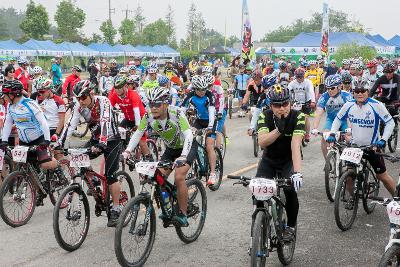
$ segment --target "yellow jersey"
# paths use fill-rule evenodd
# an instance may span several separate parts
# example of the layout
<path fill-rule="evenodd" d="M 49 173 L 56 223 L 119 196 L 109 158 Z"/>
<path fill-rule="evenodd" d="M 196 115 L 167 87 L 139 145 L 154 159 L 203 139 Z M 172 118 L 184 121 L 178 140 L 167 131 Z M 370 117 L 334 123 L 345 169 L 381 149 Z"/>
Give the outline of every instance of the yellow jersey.
<path fill-rule="evenodd" d="M 313 70 L 307 70 L 305 73 L 305 78 L 309 79 L 312 83 L 314 87 L 314 88 L 320 85 L 321 83 L 321 79 L 323 72 L 322 70 L 322 73 L 319 69 L 315 69 Z"/>

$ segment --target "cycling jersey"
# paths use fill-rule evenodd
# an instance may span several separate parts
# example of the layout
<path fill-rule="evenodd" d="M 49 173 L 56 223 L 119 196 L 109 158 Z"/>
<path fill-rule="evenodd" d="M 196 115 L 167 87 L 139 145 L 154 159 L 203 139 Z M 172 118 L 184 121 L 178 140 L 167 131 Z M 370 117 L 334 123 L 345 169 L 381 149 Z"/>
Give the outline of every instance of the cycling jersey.
<path fill-rule="evenodd" d="M 137 75 L 142 76 L 145 74 L 145 67 L 142 65 L 136 65 L 136 69 Z"/>
<path fill-rule="evenodd" d="M 197 96 L 195 92 L 193 91 L 189 92 L 182 104 L 182 106 L 186 108 L 190 105 L 193 105 L 197 112 L 197 118 L 201 120 L 208 120 L 208 126 L 211 127 L 213 126 L 215 118 L 215 98 L 212 92 L 208 90 L 207 90 L 205 95 L 202 97 Z"/>
<path fill-rule="evenodd" d="M 210 90 L 214 94 L 215 100 L 215 108 L 217 112 L 223 114 L 224 110 L 224 91 L 222 87 L 221 86 L 213 85 Z"/>
<path fill-rule="evenodd" d="M 345 103 L 338 113 L 333 123 L 331 131 L 334 132 L 338 131 L 341 123 L 347 119 L 350 121 L 352 130 L 352 143 L 359 145 L 370 145 L 375 143 L 379 138 L 379 133 L 380 121 L 385 122 L 385 127 L 384 132 L 381 138 L 387 141 L 392 133 L 395 124 L 391 116 L 384 105 L 380 102 L 369 97 L 366 102 L 361 106 L 358 105 L 355 100 L 350 101 Z"/>
<path fill-rule="evenodd" d="M 248 81 L 250 77 L 249 75 L 242 73 L 244 74 L 237 74 L 235 77 L 235 81 L 236 89 L 241 90 L 246 90 Z"/>
<path fill-rule="evenodd" d="M 155 80 L 145 80 L 142 86 L 143 89 L 153 89 L 159 86 L 158 80 L 157 79 Z"/>
<path fill-rule="evenodd" d="M 337 114 L 346 102 L 350 101 L 353 99 L 352 95 L 348 92 L 342 90 L 342 91 L 335 96 L 331 97 L 328 92 L 323 93 L 319 99 L 317 105 L 317 107 L 319 107 L 326 111 L 327 117 L 327 121 L 328 119 L 333 121 L 336 117 Z"/>
<path fill-rule="evenodd" d="M 120 98 L 116 92 L 114 88 L 113 88 L 108 97 L 112 106 L 118 105 L 123 113 L 124 113 L 125 118 L 130 121 L 135 121 L 135 125 L 138 126 L 140 123 L 141 118 L 145 113 L 145 109 L 141 101 L 139 94 L 135 91 L 131 89 L 128 89 L 125 97 L 124 98 Z"/>
<path fill-rule="evenodd" d="M 320 70 L 316 69 L 313 70 L 309 69 L 311 70 L 307 70 L 305 74 L 305 78 L 309 79 L 312 83 L 314 87 L 314 88 L 318 86 L 321 82 L 321 74 L 322 74 Z"/>
<path fill-rule="evenodd" d="M 50 129 L 55 129 L 58 127 L 59 121 L 59 113 L 65 113 L 66 109 L 65 104 L 61 97 L 57 96 L 58 95 L 53 94 L 53 96 L 43 100 L 39 100 L 38 97 L 36 100 L 39 104 L 42 110 L 47 121 L 48 125 Z"/>
<path fill-rule="evenodd" d="M 165 67 L 164 73 L 166 77 L 168 77 L 170 79 L 175 76 L 178 76 L 178 74 L 176 70 L 172 67 Z"/>
<path fill-rule="evenodd" d="M 112 76 L 106 77 L 107 76 L 102 76 L 99 81 L 99 92 L 105 94 L 103 95 L 108 95 L 112 89 L 114 84 L 114 78 Z"/>
<path fill-rule="evenodd" d="M 72 96 L 73 94 L 73 89 L 76 83 L 77 83 L 81 80 L 80 77 L 76 76 L 75 74 L 71 74 L 66 78 L 64 83 L 62 87 L 62 94 L 65 95 Z"/>
<path fill-rule="evenodd" d="M 290 81 L 290 74 L 288 72 L 284 71 L 280 70 L 282 69 L 278 69 L 276 70 L 275 70 L 273 74 L 275 74 L 277 76 L 278 80 L 279 83 L 283 85 L 287 85 Z"/>
<path fill-rule="evenodd" d="M 251 95 L 250 98 L 250 105 L 252 105 L 253 106 L 257 104 L 259 98 L 262 93 L 263 90 L 261 82 L 258 86 L 253 80 L 252 80 L 247 87 L 247 91 L 249 91 Z"/>
<path fill-rule="evenodd" d="M 48 124 L 46 119 L 39 105 L 34 100 L 23 97 L 21 97 L 20 101 L 15 104 L 8 104 L 7 108 L 7 112 L 5 124 L 3 130 L 2 140 L 7 141 L 12 129 L 13 124 L 15 123 L 18 133 L 19 138 L 22 142 L 26 143 L 30 143 L 34 141 L 43 136 L 45 140 L 50 141 L 50 133 Z"/>
<path fill-rule="evenodd" d="M 128 145 L 127 150 L 132 151 L 138 144 L 140 139 L 145 132 L 149 127 L 160 136 L 160 137 L 164 142 L 167 148 L 174 149 L 182 149 L 181 156 L 187 156 L 192 146 L 193 139 L 193 135 L 188 121 L 181 109 L 177 107 L 173 106 L 169 106 L 167 112 L 167 118 L 164 120 L 158 120 L 154 118 L 150 112 L 145 114 L 138 128 L 133 135 Z"/>
<path fill-rule="evenodd" d="M 91 109 L 85 108 L 80 107 L 80 104 L 76 102 L 73 108 L 72 114 L 66 128 L 64 130 L 60 137 L 59 142 L 60 145 L 63 146 L 67 138 L 69 138 L 78 125 L 80 120 L 80 116 L 82 116 L 88 124 L 90 130 L 92 134 L 92 140 L 98 141 L 106 145 L 108 140 L 116 140 L 120 138 L 116 123 L 113 114 L 110 101 L 107 97 L 101 96 L 94 96 L 94 104 Z"/>
<path fill-rule="evenodd" d="M 51 68 L 53 79 L 53 83 L 54 85 L 58 85 L 61 84 L 62 73 L 60 64 L 54 63 L 53 63 Z"/>
<path fill-rule="evenodd" d="M 374 74 L 370 74 L 370 72 L 369 71 L 365 71 L 363 74 L 363 79 L 365 79 L 369 81 L 372 86 L 375 82 L 381 75 L 377 74 L 379 73 L 377 72 Z"/>
<path fill-rule="evenodd" d="M 400 82 L 400 76 L 396 74 L 394 74 L 392 79 L 390 80 L 387 79 L 386 75 L 384 75 L 378 78 L 372 87 L 370 91 L 370 96 L 373 96 L 380 87 L 381 91 L 379 95 L 381 101 L 385 103 L 389 103 L 393 101 L 399 100 Z"/>
<path fill-rule="evenodd" d="M 28 71 L 23 69 L 20 67 L 16 69 L 14 75 L 15 79 L 20 81 L 23 85 L 24 90 L 27 90 L 28 88 L 28 81 L 30 78 Z"/>
<path fill-rule="evenodd" d="M 292 100 L 293 100 L 298 103 L 303 104 L 304 104 L 309 101 L 314 102 L 315 102 L 315 97 L 314 88 L 312 83 L 309 79 L 305 78 L 303 82 L 300 83 L 295 79 L 289 83 L 288 87 L 289 91 L 292 96 Z"/>

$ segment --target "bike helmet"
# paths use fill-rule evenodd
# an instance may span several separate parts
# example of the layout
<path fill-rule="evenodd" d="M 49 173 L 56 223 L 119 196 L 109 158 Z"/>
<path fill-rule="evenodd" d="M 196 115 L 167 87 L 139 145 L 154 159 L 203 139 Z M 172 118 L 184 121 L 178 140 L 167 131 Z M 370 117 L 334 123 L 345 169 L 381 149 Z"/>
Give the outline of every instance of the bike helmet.
<path fill-rule="evenodd" d="M 265 89 L 270 87 L 276 83 L 277 81 L 277 76 L 274 74 L 269 74 L 271 75 L 267 75 L 262 78 L 262 85 Z"/>
<path fill-rule="evenodd" d="M 18 65 L 28 65 L 28 60 L 27 59 L 23 57 L 19 57 L 17 60 Z"/>
<path fill-rule="evenodd" d="M 119 89 L 123 87 L 127 82 L 128 78 L 124 75 L 119 75 L 115 77 L 114 82 L 114 87 L 117 89 Z"/>
<path fill-rule="evenodd" d="M 154 68 L 158 70 L 158 64 L 154 62 L 152 63 L 147 67 L 150 68 Z"/>
<path fill-rule="evenodd" d="M 42 70 L 43 71 L 41 67 L 39 66 L 35 66 L 32 71 L 34 75 L 38 75 L 42 74 Z"/>
<path fill-rule="evenodd" d="M 0 83 L 4 83 L 5 79 L 3 74 L 0 73 Z"/>
<path fill-rule="evenodd" d="M 350 60 L 346 59 L 343 59 L 342 61 L 342 65 L 349 65 L 350 64 Z"/>
<path fill-rule="evenodd" d="M 166 102 L 169 100 L 170 96 L 169 89 L 164 87 L 156 87 L 153 89 L 149 90 L 148 89 L 146 93 L 148 101 L 151 102 Z"/>
<path fill-rule="evenodd" d="M 138 75 L 130 75 L 127 79 L 127 83 L 130 84 L 134 84 L 136 83 L 138 87 L 140 80 L 140 76 Z"/>
<path fill-rule="evenodd" d="M 17 96 L 23 95 L 22 94 L 23 88 L 23 84 L 18 80 L 13 80 L 11 81 L 5 81 L 5 82 L 2 87 L 2 93 L 5 94 L 11 94 Z"/>
<path fill-rule="evenodd" d="M 374 59 L 369 61 L 368 61 L 366 65 L 367 68 L 371 68 L 377 66 L 378 64 L 378 62 Z"/>
<path fill-rule="evenodd" d="M 158 72 L 158 69 L 157 68 L 149 67 L 148 66 L 147 71 L 149 74 L 154 74 Z"/>
<path fill-rule="evenodd" d="M 122 67 L 119 71 L 118 74 L 120 75 L 127 76 L 129 73 L 128 69 L 126 67 Z"/>
<path fill-rule="evenodd" d="M 279 68 L 281 69 L 285 69 L 287 67 L 287 63 L 285 61 L 281 61 L 280 63 L 279 61 Z"/>
<path fill-rule="evenodd" d="M 364 78 L 360 77 L 358 77 L 354 79 L 353 84 L 353 90 L 361 89 L 365 89 L 369 90 L 370 88 L 370 84 L 368 80 Z"/>
<path fill-rule="evenodd" d="M 288 89 L 279 84 L 276 84 L 272 86 L 269 92 L 269 97 L 270 101 L 272 104 L 277 103 L 282 103 L 286 102 L 290 100 L 290 96 L 289 91 Z"/>
<path fill-rule="evenodd" d="M 356 63 L 352 63 L 350 66 L 351 69 L 358 69 L 358 66 L 360 66 Z"/>
<path fill-rule="evenodd" d="M 203 74 L 208 73 L 212 73 L 213 69 L 212 71 L 212 67 L 208 66 L 204 66 L 203 68 L 202 66 L 202 72 Z"/>
<path fill-rule="evenodd" d="M 109 63 L 110 64 L 117 64 L 116 58 L 115 60 L 114 58 L 110 60 Z"/>
<path fill-rule="evenodd" d="M 330 63 L 332 63 L 336 64 L 337 63 L 336 60 L 332 59 Z"/>
<path fill-rule="evenodd" d="M 76 83 L 76 84 L 73 89 L 73 92 L 74 96 L 78 98 L 84 95 L 89 95 L 92 89 L 92 86 L 89 80 L 83 80 Z"/>
<path fill-rule="evenodd" d="M 78 72 L 81 72 L 82 70 L 79 65 L 74 65 L 72 68 L 72 70 L 74 70 Z"/>
<path fill-rule="evenodd" d="M 38 90 L 42 90 L 53 89 L 53 83 L 51 79 L 41 78 L 40 80 L 39 78 L 36 84 L 37 91 Z"/>
<path fill-rule="evenodd" d="M 208 86 L 207 80 L 202 76 L 196 75 L 192 77 L 192 87 L 195 89 L 206 89 Z"/>
<path fill-rule="evenodd" d="M 158 82 L 161 87 L 165 87 L 170 81 L 168 77 L 164 76 L 160 76 L 158 79 Z"/>
<path fill-rule="evenodd" d="M 342 79 L 341 75 L 337 74 L 333 74 L 335 75 L 329 75 L 325 80 L 325 87 L 328 88 L 336 87 L 342 84 Z"/>
<path fill-rule="evenodd" d="M 134 71 L 132 70 L 136 71 L 137 69 L 138 68 L 134 65 L 130 65 L 129 67 L 129 71 Z"/>
<path fill-rule="evenodd" d="M 207 73 L 203 75 L 203 79 L 205 79 L 205 80 L 208 85 L 213 85 L 215 81 L 215 77 L 210 73 Z"/>
<path fill-rule="evenodd" d="M 309 63 L 309 65 L 316 65 L 317 64 L 316 60 L 310 60 Z"/>
<path fill-rule="evenodd" d="M 305 70 L 302 68 L 297 68 L 294 73 L 294 76 L 297 78 L 304 78 L 305 74 Z"/>
<path fill-rule="evenodd" d="M 345 84 L 351 84 L 353 79 L 352 75 L 347 71 L 346 71 L 342 73 L 342 82 Z"/>
<path fill-rule="evenodd" d="M 383 73 L 392 73 L 396 70 L 396 66 L 394 62 L 392 61 L 390 61 L 386 63 L 383 69 Z"/>
<path fill-rule="evenodd" d="M 300 62 L 300 66 L 304 68 L 308 67 L 309 65 L 308 61 L 306 60 L 304 60 Z"/>

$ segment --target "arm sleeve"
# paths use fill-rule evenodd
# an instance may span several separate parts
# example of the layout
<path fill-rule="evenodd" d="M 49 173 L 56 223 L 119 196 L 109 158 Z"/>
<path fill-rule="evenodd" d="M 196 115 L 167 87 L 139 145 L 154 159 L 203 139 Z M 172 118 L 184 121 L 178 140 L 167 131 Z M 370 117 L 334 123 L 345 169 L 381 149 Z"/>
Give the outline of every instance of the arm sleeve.
<path fill-rule="evenodd" d="M 326 104 L 326 100 L 327 98 L 325 96 L 325 92 L 319 99 L 317 105 L 317 107 L 319 107 L 323 109 L 325 109 Z"/>
<path fill-rule="evenodd" d="M 140 111 L 139 107 L 134 107 L 133 110 L 134 111 L 135 123 L 136 126 L 139 126 L 140 124 L 141 117 L 140 116 Z"/>
<path fill-rule="evenodd" d="M 99 142 L 104 144 L 107 145 L 108 134 L 111 124 L 112 113 L 111 104 L 108 99 L 109 98 L 102 98 L 100 104 L 100 109 L 101 113 L 100 118 L 100 128 L 101 126 L 100 134 L 100 138 Z"/>
<path fill-rule="evenodd" d="M 262 114 L 262 110 L 261 108 L 256 108 L 254 111 L 253 115 L 252 113 L 252 119 L 250 125 L 250 129 L 256 129 L 257 125 L 258 117 L 259 119 L 261 112 Z"/>
<path fill-rule="evenodd" d="M 76 103 L 75 102 L 73 112 L 67 124 L 67 127 L 65 127 L 60 137 L 58 142 L 60 146 L 64 147 L 65 142 L 72 134 L 74 130 L 75 130 L 79 123 L 80 116 L 79 109 L 79 105 Z"/>
<path fill-rule="evenodd" d="M 138 128 L 132 136 L 126 149 L 126 150 L 131 152 L 138 144 L 145 131 L 147 127 L 147 114 L 143 116 L 143 119 L 142 119 Z"/>
<path fill-rule="evenodd" d="M 218 113 L 219 113 L 223 114 L 224 110 L 224 92 L 222 87 L 221 86 L 217 86 L 217 92 L 219 96 L 219 108 Z"/>
<path fill-rule="evenodd" d="M 186 129 L 186 130 L 182 132 L 182 133 L 184 137 L 184 143 L 182 151 L 181 156 L 183 156 L 187 157 L 191 149 L 193 141 L 193 134 L 191 130 L 190 129 Z"/>
<path fill-rule="evenodd" d="M 208 128 L 209 126 L 210 128 L 214 126 L 215 116 L 215 106 L 211 106 L 211 104 L 208 108 L 209 118 Z"/>
<path fill-rule="evenodd" d="M 382 136 L 382 140 L 383 138 L 386 142 L 389 139 L 392 133 L 395 126 L 394 120 L 393 119 L 389 120 L 389 121 L 385 123 L 384 131 Z"/>
<path fill-rule="evenodd" d="M 268 133 L 270 130 L 266 122 L 265 118 L 266 118 L 264 113 L 261 113 L 258 119 L 257 124 L 258 129 L 258 133 Z"/>
<path fill-rule="evenodd" d="M 47 123 L 47 121 L 43 113 L 44 112 L 37 112 L 35 115 L 36 118 L 40 125 L 41 129 L 43 132 L 44 138 L 46 141 L 50 141 L 50 131 L 49 127 Z"/>
<path fill-rule="evenodd" d="M 13 124 L 13 120 L 9 113 L 9 109 L 8 107 L 7 112 L 6 119 L 3 128 L 2 137 L 2 141 L 7 142 L 11 132 Z"/>

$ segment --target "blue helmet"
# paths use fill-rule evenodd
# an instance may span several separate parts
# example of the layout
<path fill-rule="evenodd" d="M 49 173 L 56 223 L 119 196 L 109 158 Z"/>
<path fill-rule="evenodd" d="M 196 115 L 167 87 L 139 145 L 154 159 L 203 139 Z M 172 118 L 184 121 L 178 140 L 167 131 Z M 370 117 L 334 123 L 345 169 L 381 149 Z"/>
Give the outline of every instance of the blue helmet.
<path fill-rule="evenodd" d="M 158 79 L 158 82 L 161 87 L 165 87 L 170 81 L 168 77 L 164 76 L 160 76 Z"/>
<path fill-rule="evenodd" d="M 342 78 L 340 74 L 329 75 L 325 80 L 325 84 L 326 88 L 330 88 L 340 86 L 342 82 Z"/>
<path fill-rule="evenodd" d="M 276 84 L 277 80 L 277 76 L 274 74 L 269 74 L 271 75 L 267 75 L 262 78 L 262 85 L 264 88 L 268 88 L 275 84 Z"/>
<path fill-rule="evenodd" d="M 304 61 L 301 61 L 300 65 L 302 65 L 300 66 L 304 68 L 309 66 L 309 64 L 306 60 L 302 60 Z"/>

